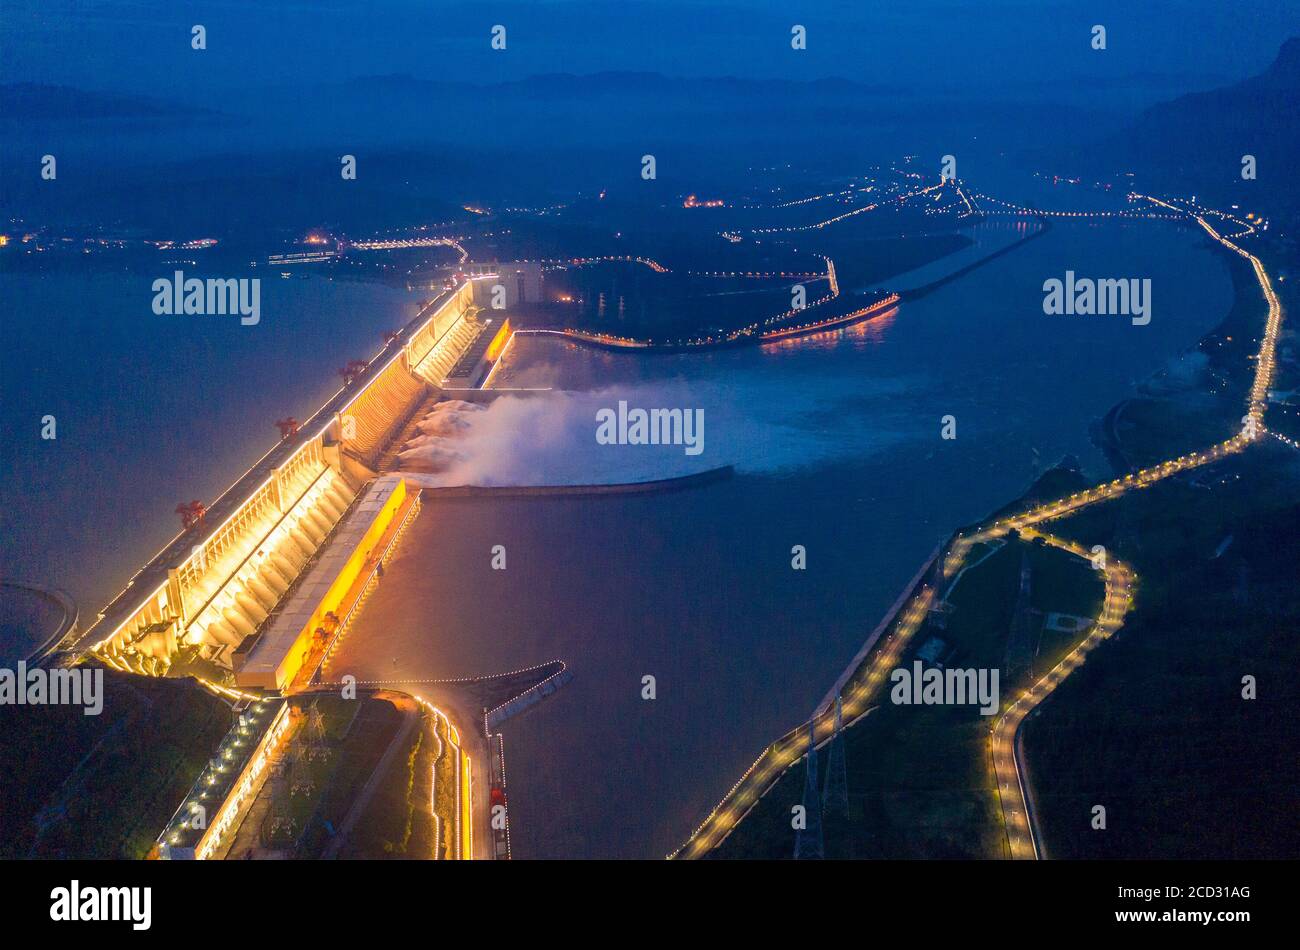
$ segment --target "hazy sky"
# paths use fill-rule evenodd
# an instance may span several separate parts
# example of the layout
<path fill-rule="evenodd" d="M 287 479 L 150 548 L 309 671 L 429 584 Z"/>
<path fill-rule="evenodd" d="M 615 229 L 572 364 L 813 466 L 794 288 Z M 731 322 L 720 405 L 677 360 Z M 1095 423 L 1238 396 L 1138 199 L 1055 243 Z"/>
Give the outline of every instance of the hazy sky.
<path fill-rule="evenodd" d="M 1190 85 L 1244 77 L 1268 64 L 1283 38 L 1300 33 L 1300 4 L 1290 0 L 1103 0 L 1094 3 L 1063 0 L 750 0 L 730 3 L 713 0 L 526 0 L 522 2 L 448 2 L 437 0 L 0 0 L 0 82 L 37 81 L 178 97 L 223 88 L 389 73 L 489 81 L 557 71 L 648 70 L 670 74 L 805 78 L 835 76 L 928 88 L 1000 90 L 1148 74 L 1188 80 Z M 789 49 L 790 26 L 796 22 L 807 26 L 809 49 L 801 53 Z M 197 22 L 208 28 L 208 50 L 199 54 L 189 49 L 190 27 Z M 1108 27 L 1108 49 L 1102 54 L 1088 48 L 1092 24 Z M 498 22 L 508 30 L 506 52 L 489 49 L 489 31 Z"/>

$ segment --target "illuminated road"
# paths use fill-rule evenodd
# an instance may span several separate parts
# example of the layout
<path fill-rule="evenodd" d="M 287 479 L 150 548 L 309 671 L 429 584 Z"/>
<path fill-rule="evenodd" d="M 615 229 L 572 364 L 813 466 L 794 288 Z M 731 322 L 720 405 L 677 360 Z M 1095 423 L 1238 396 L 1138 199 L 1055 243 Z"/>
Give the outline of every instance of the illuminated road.
<path fill-rule="evenodd" d="M 1087 655 L 1122 626 L 1124 617 L 1131 606 L 1134 574 L 1128 566 L 1112 559 L 1104 568 L 1105 594 L 1102 611 L 1088 634 L 1060 662 L 1021 693 L 1004 711 L 993 727 L 990 738 L 990 748 L 998 785 L 998 794 L 1012 859 L 1033 859 L 1041 856 L 1041 844 L 1030 808 L 1019 740 L 1019 728 L 1027 716 L 1075 669 L 1083 663 Z M 1082 559 L 1091 560 L 1091 553 L 1076 543 L 1029 530 L 1023 533 L 1026 538 L 1041 537 L 1049 544 Z"/>
<path fill-rule="evenodd" d="M 1192 217 L 1215 241 L 1250 261 L 1269 307 L 1245 417 L 1240 432 L 1225 441 L 998 520 L 967 535 L 958 536 L 944 555 L 942 573 L 946 580 L 960 570 L 975 543 L 994 541 L 1016 530 L 1026 537 L 1042 536 L 1046 542 L 1081 557 L 1092 558 L 1080 545 L 1033 531 L 1033 527 L 1240 452 L 1263 435 L 1266 396 L 1275 372 L 1275 349 L 1283 312 L 1262 262 L 1218 232 L 1206 219 L 1210 213 L 1246 226 L 1252 234 L 1253 227 L 1221 212 L 1185 209 L 1149 196 L 1133 195 L 1179 214 Z M 1055 689 L 1101 643 L 1119 629 L 1131 605 L 1136 576 L 1128 566 L 1112 559 L 1106 566 L 1104 606 L 1089 633 L 1059 664 L 1018 696 L 994 725 L 990 741 L 1004 823 L 1013 860 L 1041 856 L 1040 836 L 1029 806 L 1022 765 L 1017 749 L 1018 730 L 1025 717 Z M 766 749 L 671 858 L 698 858 L 717 847 L 782 775 L 805 755 L 808 722 L 796 726 Z M 925 619 L 935 592 L 924 584 L 897 617 L 893 630 L 870 657 L 848 678 L 843 691 L 843 724 L 847 728 L 863 715 Z M 834 713 L 828 710 L 810 720 L 818 747 L 831 737 Z"/>

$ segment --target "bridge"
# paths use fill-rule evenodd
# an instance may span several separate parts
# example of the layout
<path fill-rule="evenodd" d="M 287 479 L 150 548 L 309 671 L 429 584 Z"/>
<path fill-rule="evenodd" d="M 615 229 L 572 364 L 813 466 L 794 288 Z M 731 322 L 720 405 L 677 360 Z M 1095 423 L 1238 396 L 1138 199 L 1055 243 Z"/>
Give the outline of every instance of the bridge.
<path fill-rule="evenodd" d="M 492 292 L 485 279 L 465 279 L 431 301 L 366 364 L 363 372 L 340 388 L 310 419 L 259 459 L 208 508 L 197 524 L 175 536 L 128 583 L 71 646 L 76 653 L 92 652 L 117 670 L 163 676 L 179 661 L 235 672 L 247 651 L 239 651 L 279 610 L 340 525 L 392 457 L 394 444 L 419 410 L 437 400 L 449 374 L 484 333 L 509 333 L 508 325 L 482 319 L 474 297 Z"/>

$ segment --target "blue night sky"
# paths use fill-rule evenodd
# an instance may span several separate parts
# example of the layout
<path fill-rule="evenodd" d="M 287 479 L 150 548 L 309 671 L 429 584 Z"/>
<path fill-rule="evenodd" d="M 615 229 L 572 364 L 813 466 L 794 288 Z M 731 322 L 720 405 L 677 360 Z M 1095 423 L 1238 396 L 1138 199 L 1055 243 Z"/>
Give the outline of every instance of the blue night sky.
<path fill-rule="evenodd" d="M 1203 2 L 1057 2 L 1053 0 L 921 0 L 914 2 L 755 0 L 739 4 L 694 0 L 599 2 L 576 0 L 459 3 L 433 0 L 298 0 L 294 2 L 235 2 L 6 0 L 0 26 L 0 82 L 53 82 L 90 89 L 183 97 L 233 88 L 404 72 L 418 78 L 492 81 L 548 72 L 656 71 L 675 76 L 726 75 L 807 79 L 831 76 L 957 92 L 975 87 L 1012 94 L 1061 82 L 1084 94 L 1090 77 L 1146 79 L 1194 88 L 1243 77 L 1268 65 L 1283 38 L 1300 32 L 1300 6 L 1290 0 L 1243 0 Z M 196 22 L 207 26 L 209 48 L 198 70 L 188 47 L 189 27 Z M 1106 24 L 1110 40 L 1105 60 L 1088 48 L 1088 33 L 1094 23 Z M 808 26 L 809 50 L 797 55 L 788 46 L 792 23 Z M 488 47 L 489 29 L 498 22 L 507 26 L 509 45 L 504 55 Z"/>

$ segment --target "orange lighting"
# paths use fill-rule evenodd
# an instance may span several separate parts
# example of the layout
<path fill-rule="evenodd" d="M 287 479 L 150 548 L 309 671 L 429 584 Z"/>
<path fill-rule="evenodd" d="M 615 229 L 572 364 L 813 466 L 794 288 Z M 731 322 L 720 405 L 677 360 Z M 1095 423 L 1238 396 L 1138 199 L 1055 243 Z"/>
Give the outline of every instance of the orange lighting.
<path fill-rule="evenodd" d="M 683 208 L 712 207 L 721 207 L 725 204 L 723 200 L 717 199 L 699 200 L 696 195 L 692 194 L 687 196 L 683 203 Z"/>
<path fill-rule="evenodd" d="M 509 339 L 512 332 L 510 325 L 509 318 L 505 319 L 489 345 L 486 352 L 486 357 L 487 361 L 494 362 L 504 349 Z"/>

